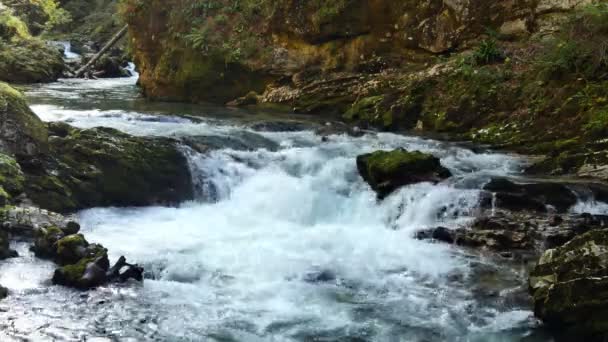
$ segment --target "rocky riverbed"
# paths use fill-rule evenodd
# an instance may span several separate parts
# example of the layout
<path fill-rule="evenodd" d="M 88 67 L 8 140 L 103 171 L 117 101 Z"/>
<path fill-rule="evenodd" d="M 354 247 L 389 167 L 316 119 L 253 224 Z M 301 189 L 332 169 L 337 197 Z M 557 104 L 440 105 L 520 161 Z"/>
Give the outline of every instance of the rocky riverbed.
<path fill-rule="evenodd" d="M 91 338 L 157 340 L 308 340 L 382 340 L 394 338 L 416 341 L 433 340 L 551 340 L 553 325 L 581 327 L 568 309 L 554 307 L 551 283 L 560 284 L 574 275 L 534 266 L 545 249 L 558 247 L 557 254 L 586 244 L 602 245 L 596 234 L 606 226 L 606 188 L 603 184 L 573 180 L 528 178 L 522 173 L 530 162 L 524 157 L 398 134 L 365 132 L 326 122 L 265 117 L 260 113 L 209 106 L 183 106 L 142 103 L 133 89 L 136 78 L 95 81 L 69 80 L 30 88 L 27 93 L 34 114 L 46 122 L 38 124 L 49 136 L 35 153 L 47 157 L 32 165 L 22 152 L 11 172 L 20 174 L 17 188 L 3 182 L 8 196 L 4 221 L 6 261 L 0 263 L 0 281 L 9 296 L 0 305 L 1 338 L 81 340 Z M 583 282 L 602 274 L 602 262 L 590 274 L 577 275 Z M 40 201 L 37 184 L 52 184 L 43 194 L 56 200 Z M 34 204 L 77 215 L 65 216 L 30 207 Z M 583 327 L 591 337 L 601 321 Z M 149 149 L 155 150 L 153 159 L 136 157 Z M 548 323 L 545 329 L 534 314 Z M 584 312 L 594 315 L 594 305 Z"/>

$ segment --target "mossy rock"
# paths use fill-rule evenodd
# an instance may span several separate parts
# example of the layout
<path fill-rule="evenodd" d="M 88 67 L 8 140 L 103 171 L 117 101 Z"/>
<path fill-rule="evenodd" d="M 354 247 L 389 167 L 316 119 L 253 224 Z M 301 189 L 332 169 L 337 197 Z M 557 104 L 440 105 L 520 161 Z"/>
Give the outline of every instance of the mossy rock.
<path fill-rule="evenodd" d="M 55 47 L 46 44 L 42 41 L 35 39 L 24 39 L 0 45 L 0 81 L 15 83 L 30 83 L 51 82 L 56 80 L 61 76 L 65 69 L 65 64 L 63 58 L 62 52 Z"/>
<path fill-rule="evenodd" d="M 56 246 L 56 260 L 58 264 L 65 265 L 72 264 L 77 262 L 85 256 L 87 247 L 90 245 L 86 240 L 82 234 L 72 234 L 64 237 L 57 241 Z"/>
<path fill-rule="evenodd" d="M 55 270 L 52 280 L 53 284 L 66 286 L 84 290 L 100 286 L 107 282 L 107 277 L 106 273 L 109 269 L 109 262 L 106 249 L 102 246 L 93 244 L 87 250 L 87 254 L 75 263 L 61 267 Z"/>
<path fill-rule="evenodd" d="M 6 200 L 4 204 L 8 204 L 12 199 L 14 197 L 20 194 L 24 191 L 24 182 L 25 180 L 24 175 L 19 165 L 14 159 L 4 154 L 0 153 L 0 196 Z"/>
<path fill-rule="evenodd" d="M 135 137 L 110 128 L 95 128 L 86 130 L 74 129 L 62 130 L 63 137 L 55 137 L 51 143 L 51 155 L 42 161 L 42 165 L 33 165 L 27 172 L 26 192 L 31 199 L 43 208 L 58 212 L 68 212 L 80 209 L 101 206 L 144 206 L 158 204 L 175 204 L 192 198 L 192 182 L 186 158 L 178 149 L 175 142 L 171 139 Z"/>
<path fill-rule="evenodd" d="M 373 153 L 362 155 L 357 157 L 357 167 L 361 176 L 378 194 L 381 199 L 385 197 L 400 187 L 411 184 L 423 182 L 431 182 L 435 183 L 451 176 L 450 171 L 441 165 L 440 160 L 432 155 L 423 153 L 419 151 L 410 152 L 403 149 L 399 149 L 391 151 L 377 151 Z"/>
<path fill-rule="evenodd" d="M 38 231 L 36 236 L 34 240 L 34 244 L 31 248 L 37 257 L 45 259 L 52 259 L 56 258 L 57 254 L 57 242 L 63 238 L 65 234 L 61 229 L 55 226 L 50 226 L 52 227 L 43 228 Z"/>
<path fill-rule="evenodd" d="M 563 331 L 569 334 L 577 334 L 594 338 L 605 337 L 608 330 L 608 230 L 594 230 L 577 237 L 561 247 L 546 251 L 530 274 L 529 282 L 530 290 L 534 300 L 534 310 L 536 315 L 552 328 Z"/>
<path fill-rule="evenodd" d="M 0 82 L 0 153 L 12 155 L 26 155 L 30 156 L 47 151 L 48 132 L 44 124 L 29 108 L 23 95 L 19 92 L 5 83 Z M 6 161 L 6 158 L 1 158 L 0 163 Z"/>

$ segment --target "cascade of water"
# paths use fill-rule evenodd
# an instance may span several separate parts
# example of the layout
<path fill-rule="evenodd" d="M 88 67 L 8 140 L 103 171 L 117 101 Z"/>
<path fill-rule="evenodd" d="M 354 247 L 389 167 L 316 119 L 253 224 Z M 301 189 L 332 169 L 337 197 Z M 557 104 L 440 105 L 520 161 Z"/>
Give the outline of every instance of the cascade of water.
<path fill-rule="evenodd" d="M 517 305 L 505 306 L 479 300 L 471 288 L 477 285 L 476 273 L 487 271 L 520 285 L 519 273 L 447 245 L 429 243 L 412 238 L 415 230 L 438 226 L 457 227 L 471 219 L 478 208 L 481 188 L 491 176 L 518 173 L 522 162 L 515 157 L 497 153 L 475 153 L 467 149 L 430 140 L 384 133 L 356 138 L 336 134 L 325 141 L 312 132 L 256 133 L 234 122 L 198 121 L 171 116 L 160 117 L 127 109 L 114 110 L 66 108 L 45 102 L 34 105 L 34 111 L 46 120 L 68 121 L 77 127 L 110 126 L 134 135 L 182 137 L 208 135 L 231 135 L 246 132 L 243 139 L 259 139 L 259 135 L 276 143 L 277 149 L 264 148 L 241 150 L 225 147 L 201 154 L 184 146 L 198 199 L 175 208 L 96 208 L 79 213 L 86 238 L 109 247 L 112 259 L 122 255 L 145 266 L 147 275 L 144 287 L 112 287 L 93 292 L 85 297 L 60 288 L 49 288 L 30 274 L 52 269 L 49 265 L 28 266 L 19 258 L 0 270 L 0 284 L 12 284 L 4 279 L 24 279 L 6 303 L 20 313 L 11 322 L 19 333 L 31 326 L 45 326 L 27 337 L 43 339 L 59 331 L 69 338 L 82 336 L 83 331 L 112 331 L 112 338 L 176 340 L 285 341 L 327 340 L 414 341 L 442 340 L 465 341 L 515 341 L 535 324 L 531 312 Z M 440 184 L 423 183 L 404 187 L 381 202 L 357 173 L 355 156 L 380 149 L 388 150 L 401 147 L 436 154 L 455 176 Z M 112 81 L 54 84 L 35 92 L 61 97 L 84 86 L 106 95 Z M 7 315 L 0 309 L 0 322 Z"/>
<path fill-rule="evenodd" d="M 51 41 L 47 43 L 54 45 L 55 46 L 62 47 L 64 51 L 64 57 L 69 60 L 77 59 L 81 57 L 79 54 L 73 52 L 72 49 L 71 43 L 67 41 Z"/>

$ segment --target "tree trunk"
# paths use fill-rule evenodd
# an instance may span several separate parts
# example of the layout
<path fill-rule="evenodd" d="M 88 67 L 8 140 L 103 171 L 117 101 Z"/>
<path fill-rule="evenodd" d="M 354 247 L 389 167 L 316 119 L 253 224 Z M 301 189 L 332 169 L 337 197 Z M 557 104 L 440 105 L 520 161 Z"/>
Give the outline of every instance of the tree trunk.
<path fill-rule="evenodd" d="M 126 24 L 119 32 L 115 34 L 111 40 L 90 60 L 81 68 L 77 71 L 74 77 L 79 78 L 100 58 L 119 40 L 126 34 L 128 27 Z"/>

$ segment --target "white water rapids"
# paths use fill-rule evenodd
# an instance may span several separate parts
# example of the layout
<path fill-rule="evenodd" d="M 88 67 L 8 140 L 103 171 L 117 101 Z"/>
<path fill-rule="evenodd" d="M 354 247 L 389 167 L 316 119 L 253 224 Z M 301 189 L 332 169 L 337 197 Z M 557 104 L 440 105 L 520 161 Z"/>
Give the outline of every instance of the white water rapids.
<path fill-rule="evenodd" d="M 10 298 L 0 303 L 0 340 L 45 340 L 170 341 L 520 341 L 547 341 L 535 332 L 536 323 L 528 306 L 479 296 L 479 284 L 488 270 L 497 275 L 502 298 L 522 285 L 522 271 L 514 266 L 501 266 L 477 255 L 470 255 L 455 247 L 415 240 L 412 233 L 421 228 L 441 226 L 454 227 L 471 219 L 477 212 L 480 186 L 492 175 L 518 174 L 522 164 L 518 157 L 495 153 L 478 153 L 451 144 L 386 133 L 355 138 L 337 134 L 325 142 L 311 131 L 277 133 L 253 132 L 224 108 L 204 109 L 200 121 L 181 117 L 180 106 L 172 107 L 173 115 L 158 115 L 158 111 L 138 110 L 130 104 L 136 94 L 132 79 L 90 81 L 70 80 L 31 89 L 32 109 L 45 121 L 63 120 L 79 127 L 110 126 L 135 135 L 172 136 L 233 135 L 247 130 L 279 144 L 279 150 L 258 149 L 251 151 L 220 149 L 203 156 L 186 149 L 196 185 L 213 188 L 216 196 L 182 204 L 179 208 L 97 208 L 79 213 L 86 239 L 106 245 L 114 259 L 121 255 L 145 266 L 147 277 L 143 285 L 113 286 L 82 293 L 47 284 L 54 265 L 33 259 L 23 243 L 15 245 L 22 256 L 0 266 L 0 283 L 12 290 Z M 433 153 L 456 175 L 440 185 L 419 184 L 403 188 L 380 204 L 356 172 L 355 157 L 361 153 L 399 147 Z"/>

